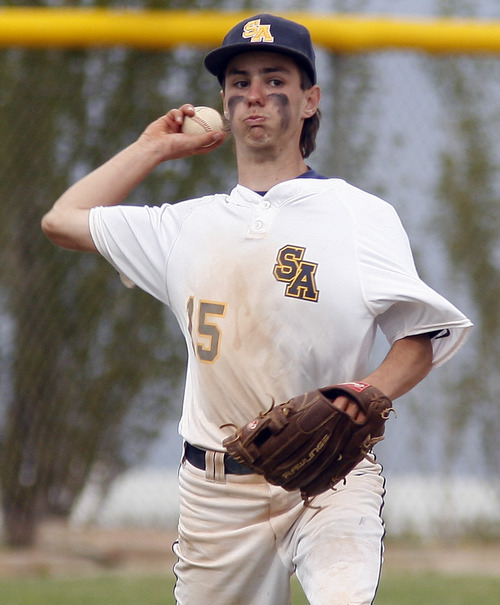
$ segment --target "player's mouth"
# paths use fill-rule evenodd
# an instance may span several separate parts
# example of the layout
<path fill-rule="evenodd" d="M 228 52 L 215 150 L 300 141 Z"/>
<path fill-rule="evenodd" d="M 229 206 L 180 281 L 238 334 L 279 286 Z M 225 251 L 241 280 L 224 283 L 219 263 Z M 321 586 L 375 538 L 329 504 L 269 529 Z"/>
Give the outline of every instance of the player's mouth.
<path fill-rule="evenodd" d="M 258 126 L 263 124 L 267 119 L 265 116 L 253 114 L 249 116 L 244 120 L 248 125 L 253 126 Z"/>

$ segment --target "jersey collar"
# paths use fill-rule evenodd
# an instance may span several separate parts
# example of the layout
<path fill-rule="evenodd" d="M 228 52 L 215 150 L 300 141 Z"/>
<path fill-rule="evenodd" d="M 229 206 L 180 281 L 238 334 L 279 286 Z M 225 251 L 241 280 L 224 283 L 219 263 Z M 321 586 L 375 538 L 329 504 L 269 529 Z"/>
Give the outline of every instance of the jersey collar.
<path fill-rule="evenodd" d="M 326 177 L 318 173 L 314 170 L 308 167 L 308 170 L 302 174 L 295 178 L 309 178 L 322 179 L 326 179 L 329 177 Z M 265 194 L 269 191 L 256 191 L 254 192 L 262 196 L 267 195 Z"/>

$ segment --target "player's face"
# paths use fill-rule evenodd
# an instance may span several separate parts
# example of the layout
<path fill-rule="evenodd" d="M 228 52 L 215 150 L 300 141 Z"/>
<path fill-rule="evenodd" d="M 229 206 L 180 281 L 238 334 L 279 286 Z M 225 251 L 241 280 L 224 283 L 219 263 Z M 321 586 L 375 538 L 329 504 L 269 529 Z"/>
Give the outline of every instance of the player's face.
<path fill-rule="evenodd" d="M 304 119 L 313 115 L 319 102 L 319 90 L 316 86 L 304 91 L 301 86 L 301 74 L 295 62 L 286 55 L 257 51 L 239 54 L 228 64 L 223 95 L 224 110 L 237 145 L 244 142 L 248 145 L 260 148 L 279 145 L 285 141 L 298 145 Z"/>

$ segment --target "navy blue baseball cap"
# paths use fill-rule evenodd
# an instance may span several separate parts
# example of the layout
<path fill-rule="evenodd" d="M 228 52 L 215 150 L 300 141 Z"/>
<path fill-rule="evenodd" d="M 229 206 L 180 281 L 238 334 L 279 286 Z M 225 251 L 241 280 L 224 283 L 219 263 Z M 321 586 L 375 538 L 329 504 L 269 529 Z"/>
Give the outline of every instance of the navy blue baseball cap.
<path fill-rule="evenodd" d="M 204 60 L 205 67 L 223 83 L 226 68 L 229 62 L 236 56 L 244 52 L 259 50 L 281 53 L 289 56 L 296 61 L 298 65 L 304 69 L 311 79 L 312 84 L 316 84 L 317 79 L 315 64 L 315 55 L 309 31 L 303 26 L 293 21 L 269 14 L 258 14 L 239 23 L 230 30 L 224 38 L 221 46 L 209 53 Z"/>

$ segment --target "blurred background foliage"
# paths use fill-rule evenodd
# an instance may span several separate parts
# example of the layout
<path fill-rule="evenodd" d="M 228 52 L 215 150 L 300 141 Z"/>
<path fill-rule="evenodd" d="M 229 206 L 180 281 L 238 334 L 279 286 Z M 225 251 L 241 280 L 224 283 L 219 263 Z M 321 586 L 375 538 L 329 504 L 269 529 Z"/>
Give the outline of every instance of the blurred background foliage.
<path fill-rule="evenodd" d="M 205 50 L 181 47 L 171 51 L 147 52 L 123 48 L 75 50 L 0 49 L 0 453 L 0 490 L 5 540 L 10 545 L 33 544 L 39 522 L 50 516 L 67 517 L 91 477 L 105 488 L 115 476 L 142 461 L 167 420 L 178 415 L 185 357 L 184 345 L 170 314 L 159 303 L 137 289 L 125 289 L 110 266 L 97 256 L 72 253 L 54 247 L 40 232 L 40 218 L 69 185 L 133 141 L 158 114 L 186 102 L 220 107 L 219 89 L 201 65 Z M 425 406 L 409 398 L 410 425 L 424 441 L 430 424 L 440 432 L 435 438 L 435 457 L 440 457 L 444 441 L 450 461 L 471 457 L 458 446 L 466 434 L 481 472 L 498 472 L 500 329 L 499 127 L 500 57 L 418 56 L 403 59 L 396 53 L 332 54 L 318 50 L 323 119 L 318 149 L 310 161 L 315 169 L 329 176 L 338 176 L 385 197 L 396 206 L 408 228 L 422 277 L 470 315 L 477 327 L 466 354 L 458 357 L 417 393 L 434 393 Z M 228 191 L 234 182 L 234 160 L 230 143 L 210 155 L 172 162 L 162 167 L 136 189 L 129 203 L 173 202 L 213 191 Z M 134 3 L 134 8 L 262 10 L 259 2 L 167 0 Z M 436 14 L 476 15 L 482 2 L 437 2 L 433 4 Z M 329 2 L 328 11 L 367 11 L 373 3 L 366 0 Z M 119 2 L 58 2 L 57 6 L 122 7 Z M 310 2 L 285 3 L 281 10 L 314 9 Z M 32 2 L 30 6 L 55 6 L 48 2 Z M 0 6 L 22 6 L 16 2 L 0 2 Z M 391 107 L 386 86 L 393 91 Z"/>

